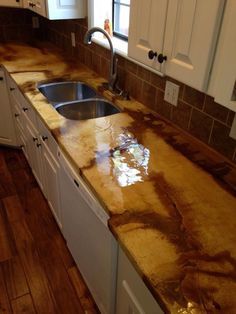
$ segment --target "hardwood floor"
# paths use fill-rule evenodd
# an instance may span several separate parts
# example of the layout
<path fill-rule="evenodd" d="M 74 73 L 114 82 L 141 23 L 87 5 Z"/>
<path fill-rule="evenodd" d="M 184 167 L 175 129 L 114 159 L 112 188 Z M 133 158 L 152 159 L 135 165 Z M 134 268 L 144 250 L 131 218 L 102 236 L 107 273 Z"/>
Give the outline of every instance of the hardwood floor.
<path fill-rule="evenodd" d="M 49 313 L 74 314 L 81 313 L 94 314 L 99 312 L 68 250 L 63 237 L 58 228 L 45 199 L 36 182 L 22 152 L 6 147 L 0 147 L 0 313 L 12 313 L 16 314 L 25 313 L 51 314 Z"/>

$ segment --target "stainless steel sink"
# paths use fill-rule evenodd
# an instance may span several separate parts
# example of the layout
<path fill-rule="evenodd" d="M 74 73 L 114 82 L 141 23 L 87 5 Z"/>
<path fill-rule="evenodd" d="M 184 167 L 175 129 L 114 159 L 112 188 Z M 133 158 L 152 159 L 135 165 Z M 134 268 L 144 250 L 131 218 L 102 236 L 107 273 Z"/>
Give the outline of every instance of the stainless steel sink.
<path fill-rule="evenodd" d="M 120 110 L 110 102 L 104 99 L 94 98 L 92 99 L 87 99 L 82 101 L 78 101 L 70 102 L 59 104 L 56 105 L 55 108 L 61 115 L 68 119 L 75 120 L 83 120 L 90 119 L 107 116 L 115 114 L 120 112 Z"/>
<path fill-rule="evenodd" d="M 73 81 L 65 81 L 63 82 L 55 82 L 46 84 L 42 84 L 38 85 L 38 88 L 41 93 L 47 98 L 50 103 L 54 106 L 59 103 L 81 100 L 94 97 L 96 96 L 96 92 L 90 87 L 84 83 L 83 82 Z"/>

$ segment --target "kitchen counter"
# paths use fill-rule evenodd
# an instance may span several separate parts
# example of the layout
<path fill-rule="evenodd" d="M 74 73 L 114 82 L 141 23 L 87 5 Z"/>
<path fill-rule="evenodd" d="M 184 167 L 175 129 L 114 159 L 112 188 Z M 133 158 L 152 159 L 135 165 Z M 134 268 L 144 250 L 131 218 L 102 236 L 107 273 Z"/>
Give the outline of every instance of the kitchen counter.
<path fill-rule="evenodd" d="M 56 48 L 45 43 L 35 47 L 22 44 L 5 44 L 0 47 L 0 60 L 51 132 L 63 151 L 90 186 L 110 216 L 109 227 L 123 248 L 149 289 L 165 311 L 173 313 L 236 313 L 236 175 L 235 167 L 225 159 L 168 124 L 140 103 L 134 100 L 127 101 L 121 100 L 102 88 L 104 80 L 87 68 L 73 60 L 67 60 Z M 80 80 L 89 84 L 121 108 L 122 113 L 106 117 L 82 121 L 67 120 L 58 114 L 37 89 L 37 82 L 46 82 L 54 80 Z"/>

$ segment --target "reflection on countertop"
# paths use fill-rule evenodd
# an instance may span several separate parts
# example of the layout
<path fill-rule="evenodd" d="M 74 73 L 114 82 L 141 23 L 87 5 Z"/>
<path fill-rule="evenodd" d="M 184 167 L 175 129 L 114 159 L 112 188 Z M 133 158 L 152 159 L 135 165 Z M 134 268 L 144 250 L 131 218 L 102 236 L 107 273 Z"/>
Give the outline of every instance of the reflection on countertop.
<path fill-rule="evenodd" d="M 235 166 L 212 151 L 180 132 L 135 100 L 127 101 L 120 100 L 103 88 L 104 80 L 82 65 L 65 59 L 62 54 L 49 44 L 42 43 L 33 47 L 22 44 L 8 44 L 0 46 L 0 61 L 11 74 L 21 90 L 50 130 L 61 148 L 89 185 L 110 215 L 109 227 L 127 254 L 147 286 L 166 312 L 177 313 L 213 313 L 232 314 L 236 313 L 236 197 L 236 175 Z M 107 117 L 80 121 L 70 121 L 60 116 L 48 103 L 36 88 L 37 82 L 59 80 L 81 80 L 89 84 L 122 109 L 122 113 Z"/>

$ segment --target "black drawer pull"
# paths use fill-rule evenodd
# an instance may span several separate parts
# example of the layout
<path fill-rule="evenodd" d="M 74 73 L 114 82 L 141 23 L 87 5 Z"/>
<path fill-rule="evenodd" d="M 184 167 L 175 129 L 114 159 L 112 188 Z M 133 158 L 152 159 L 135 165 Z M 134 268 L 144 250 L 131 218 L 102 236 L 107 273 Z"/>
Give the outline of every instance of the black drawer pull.
<path fill-rule="evenodd" d="M 10 91 L 14 91 L 16 89 L 14 87 L 10 87 Z"/>
<path fill-rule="evenodd" d="M 28 108 L 26 107 L 24 107 L 22 108 L 24 112 L 28 111 Z"/>
<path fill-rule="evenodd" d="M 14 115 L 16 118 L 20 116 L 20 114 L 16 113 Z"/>
<path fill-rule="evenodd" d="M 46 136 L 42 136 L 42 140 L 44 141 L 48 140 L 48 137 Z"/>
<path fill-rule="evenodd" d="M 74 179 L 74 182 L 77 187 L 79 187 L 79 183 Z"/>

